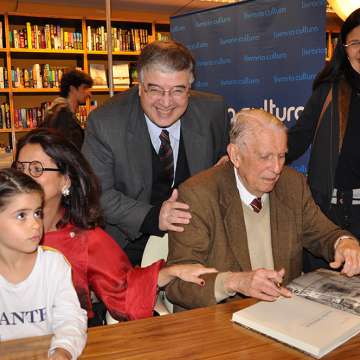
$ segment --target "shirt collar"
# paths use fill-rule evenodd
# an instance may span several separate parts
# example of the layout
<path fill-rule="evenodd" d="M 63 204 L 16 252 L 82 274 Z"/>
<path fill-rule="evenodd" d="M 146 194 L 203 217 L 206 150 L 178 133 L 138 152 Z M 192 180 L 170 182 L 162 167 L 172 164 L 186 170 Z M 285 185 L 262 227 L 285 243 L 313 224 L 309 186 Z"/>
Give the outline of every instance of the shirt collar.
<path fill-rule="evenodd" d="M 170 126 L 165 128 L 160 127 L 150 120 L 146 114 L 144 114 L 149 133 L 152 143 L 159 143 L 160 145 L 160 141 L 159 137 L 162 130 L 167 130 L 169 133 L 170 137 L 174 138 L 175 140 L 180 141 L 180 139 L 181 119 L 180 119 Z"/>
<path fill-rule="evenodd" d="M 245 187 L 242 182 L 237 172 L 235 167 L 234 166 L 234 171 L 236 182 L 237 188 L 239 192 L 240 197 L 243 203 L 244 203 L 248 206 L 251 207 L 250 203 L 257 197 L 249 192 Z M 264 193 L 261 197 L 262 202 L 266 201 L 266 198 L 267 200 L 269 195 L 268 193 Z"/>

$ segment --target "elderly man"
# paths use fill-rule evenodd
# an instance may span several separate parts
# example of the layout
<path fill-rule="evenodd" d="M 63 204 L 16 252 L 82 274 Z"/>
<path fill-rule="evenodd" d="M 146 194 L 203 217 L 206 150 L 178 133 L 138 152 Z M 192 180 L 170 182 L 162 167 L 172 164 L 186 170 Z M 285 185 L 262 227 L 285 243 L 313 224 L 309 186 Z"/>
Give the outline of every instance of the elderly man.
<path fill-rule="evenodd" d="M 191 221 L 187 204 L 177 201 L 177 186 L 190 176 L 213 165 L 225 154 L 228 141 L 228 123 L 227 113 L 222 97 L 190 90 L 194 77 L 194 60 L 190 52 L 182 45 L 173 41 L 157 41 L 145 46 L 139 58 L 138 67 L 140 84 L 127 92 L 117 95 L 104 105 L 90 114 L 84 142 L 83 151 L 101 182 L 102 192 L 101 202 L 104 210 L 106 230 L 125 250 L 133 264 L 139 264 L 149 235 L 161 235 L 168 230 L 183 231 L 183 225 Z"/>
<path fill-rule="evenodd" d="M 338 268 L 344 263 L 342 272 L 351 277 L 360 272 L 360 248 L 356 239 L 349 233 L 340 229 L 327 219 L 313 201 L 304 177 L 292 169 L 283 166 L 287 149 L 287 135 L 285 126 L 276 118 L 262 110 L 253 109 L 240 111 L 233 120 L 228 151 L 230 162 L 203 172 L 186 181 L 179 189 L 179 199 L 190 206 L 192 217 L 191 222 L 182 233 L 170 232 L 169 252 L 168 263 L 198 263 L 217 268 L 220 273 L 204 275 L 205 285 L 202 289 L 177 279 L 167 287 L 167 295 L 172 302 L 186 308 L 205 306 L 214 304 L 236 294 L 271 301 L 282 295 L 291 296 L 290 292 L 279 284 L 285 284 L 302 273 L 302 247 L 306 248 L 313 253 L 330 261 L 333 268 Z"/>

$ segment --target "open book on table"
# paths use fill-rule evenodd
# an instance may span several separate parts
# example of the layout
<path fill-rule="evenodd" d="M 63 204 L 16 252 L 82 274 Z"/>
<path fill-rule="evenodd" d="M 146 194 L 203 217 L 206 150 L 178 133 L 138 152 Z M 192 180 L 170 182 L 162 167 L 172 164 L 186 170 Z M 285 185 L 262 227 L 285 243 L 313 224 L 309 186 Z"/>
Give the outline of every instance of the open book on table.
<path fill-rule="evenodd" d="M 294 347 L 315 357 L 320 358 L 345 342 L 355 335 L 360 332 L 360 316 L 354 314 L 360 303 L 360 281 L 356 278 L 348 278 L 336 272 L 320 270 L 295 279 L 288 287 L 300 295 L 295 295 L 290 299 L 280 298 L 274 302 L 259 302 L 249 307 L 234 313 L 232 319 L 235 322 Z M 308 299 L 312 296 L 316 301 Z"/>
<path fill-rule="evenodd" d="M 360 276 L 355 276 L 350 278 L 338 272 L 324 269 L 319 269 L 313 272 L 308 273 L 295 279 L 287 286 L 293 293 L 311 300 L 359 315 L 360 315 Z"/>

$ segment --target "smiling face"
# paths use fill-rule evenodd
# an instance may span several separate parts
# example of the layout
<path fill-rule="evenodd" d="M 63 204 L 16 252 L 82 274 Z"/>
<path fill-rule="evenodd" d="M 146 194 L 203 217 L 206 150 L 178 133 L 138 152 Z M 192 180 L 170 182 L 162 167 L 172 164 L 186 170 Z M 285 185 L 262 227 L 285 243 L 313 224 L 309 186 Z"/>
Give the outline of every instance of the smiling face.
<path fill-rule="evenodd" d="M 53 203 L 55 205 L 60 206 L 61 199 L 62 195 L 62 189 L 70 187 L 70 182 L 69 177 L 65 175 L 58 171 L 44 171 L 42 175 L 38 177 L 33 177 L 33 179 L 41 185 L 44 191 L 45 195 L 45 204 Z M 18 155 L 18 162 L 28 162 L 37 161 L 41 163 L 44 168 L 57 168 L 55 163 L 44 151 L 40 144 L 32 144 L 30 143 L 23 146 L 20 151 Z M 24 171 L 27 175 L 31 176 L 30 172 L 29 174 L 28 164 L 26 164 Z"/>
<path fill-rule="evenodd" d="M 346 53 L 351 64 L 354 70 L 357 71 L 360 75 L 360 25 L 359 25 L 349 32 L 346 38 L 346 44 L 351 46 L 346 46 Z"/>
<path fill-rule="evenodd" d="M 228 144 L 228 150 L 229 156 L 245 188 L 253 195 L 257 197 L 261 197 L 265 193 L 271 192 L 279 178 L 285 162 L 285 155 L 287 151 L 287 135 L 283 130 L 279 129 L 262 127 L 254 136 L 248 138 L 246 142 L 240 146 L 235 144 Z"/>
<path fill-rule="evenodd" d="M 169 127 L 178 120 L 179 120 L 187 108 L 189 100 L 189 94 L 190 82 L 192 78 L 192 73 L 188 70 L 168 72 L 163 72 L 153 67 L 154 68 L 144 69 L 142 82 L 139 86 L 139 93 L 141 105 L 143 110 L 150 120 L 160 127 Z M 163 95 L 153 94 L 149 91 L 149 87 L 155 89 L 166 92 Z M 177 90 L 182 89 L 183 95 L 177 96 Z"/>
<path fill-rule="evenodd" d="M 15 253 L 30 254 L 36 251 L 42 237 L 43 231 L 42 208 L 42 198 L 40 193 L 34 192 L 29 193 L 24 193 L 16 195 L 10 197 L 8 201 L 0 211 L 0 250 L 1 254 L 8 254 Z"/>

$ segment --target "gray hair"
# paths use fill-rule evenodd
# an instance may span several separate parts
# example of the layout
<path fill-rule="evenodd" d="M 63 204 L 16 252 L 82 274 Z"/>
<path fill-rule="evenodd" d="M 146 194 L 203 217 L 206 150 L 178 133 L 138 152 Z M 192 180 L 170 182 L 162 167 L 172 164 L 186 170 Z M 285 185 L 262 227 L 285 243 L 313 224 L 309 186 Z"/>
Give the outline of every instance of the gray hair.
<path fill-rule="evenodd" d="M 190 51 L 185 46 L 178 42 L 171 40 L 165 41 L 155 41 L 145 46 L 140 54 L 137 65 L 139 78 L 142 83 L 144 70 L 151 68 L 154 68 L 166 73 L 187 70 L 191 73 L 190 85 L 194 80 L 194 75 L 195 61 Z"/>
<path fill-rule="evenodd" d="M 233 117 L 231 121 L 230 138 L 230 143 L 235 144 L 241 147 L 246 144 L 247 139 L 252 138 L 258 133 L 261 129 L 266 128 L 283 131 L 285 133 L 287 133 L 287 128 L 278 118 L 262 109 L 242 109 Z"/>

